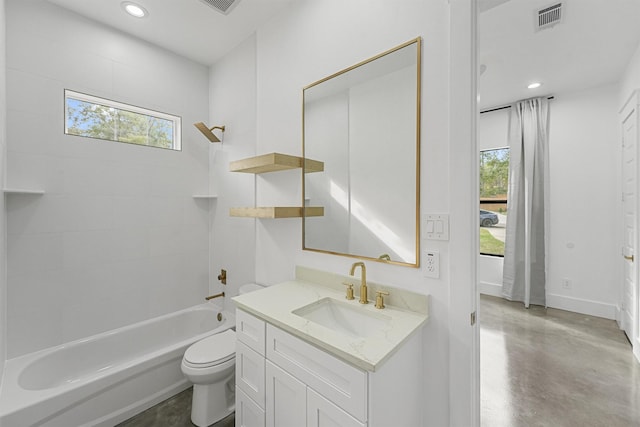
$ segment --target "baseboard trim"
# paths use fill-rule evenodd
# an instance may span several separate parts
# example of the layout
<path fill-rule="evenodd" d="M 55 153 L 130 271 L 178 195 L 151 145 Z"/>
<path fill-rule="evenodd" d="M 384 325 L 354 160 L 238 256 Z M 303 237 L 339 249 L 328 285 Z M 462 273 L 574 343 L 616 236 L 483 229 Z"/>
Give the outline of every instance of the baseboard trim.
<path fill-rule="evenodd" d="M 615 309 L 616 311 L 616 317 L 615 319 L 617 323 L 619 328 L 622 330 L 624 325 L 623 324 L 622 310 L 620 305 L 616 305 Z"/>
<path fill-rule="evenodd" d="M 617 320 L 617 306 L 613 304 L 608 304 L 600 302 L 561 295 L 551 294 L 546 294 L 546 302 L 548 307 L 599 317 L 605 318 L 613 320 Z"/>
<path fill-rule="evenodd" d="M 493 283 L 479 281 L 478 285 L 478 289 L 480 294 L 498 297 L 502 297 L 502 285 Z"/>

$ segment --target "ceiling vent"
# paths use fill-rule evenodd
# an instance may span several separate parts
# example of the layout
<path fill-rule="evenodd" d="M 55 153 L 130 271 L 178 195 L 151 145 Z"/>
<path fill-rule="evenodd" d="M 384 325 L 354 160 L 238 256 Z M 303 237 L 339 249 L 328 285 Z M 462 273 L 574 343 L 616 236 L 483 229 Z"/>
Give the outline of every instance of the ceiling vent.
<path fill-rule="evenodd" d="M 561 22 L 563 17 L 563 7 L 562 3 L 557 3 L 546 7 L 535 12 L 535 17 L 536 21 L 535 28 L 537 32 L 544 29 L 549 28 Z"/>
<path fill-rule="evenodd" d="M 200 0 L 215 10 L 227 16 L 237 4 L 241 0 Z"/>

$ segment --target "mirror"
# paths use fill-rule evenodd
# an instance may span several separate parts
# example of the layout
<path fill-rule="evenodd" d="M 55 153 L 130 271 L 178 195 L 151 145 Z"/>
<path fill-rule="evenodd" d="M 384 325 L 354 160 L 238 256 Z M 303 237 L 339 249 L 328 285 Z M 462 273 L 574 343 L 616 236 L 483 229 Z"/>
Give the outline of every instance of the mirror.
<path fill-rule="evenodd" d="M 303 91 L 303 157 L 324 162 L 324 172 L 304 173 L 303 186 L 304 206 L 324 206 L 324 217 L 303 217 L 303 249 L 417 267 L 419 263 L 420 74 L 421 39 L 417 38 L 305 87 Z"/>

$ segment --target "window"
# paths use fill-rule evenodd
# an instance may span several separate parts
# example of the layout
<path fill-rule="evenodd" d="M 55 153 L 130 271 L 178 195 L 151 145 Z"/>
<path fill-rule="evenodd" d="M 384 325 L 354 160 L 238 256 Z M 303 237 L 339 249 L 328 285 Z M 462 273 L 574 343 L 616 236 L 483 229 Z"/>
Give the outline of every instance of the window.
<path fill-rule="evenodd" d="M 181 121 L 180 117 L 101 98 L 68 90 L 65 90 L 65 130 L 66 134 L 155 147 L 177 150 L 181 150 Z"/>
<path fill-rule="evenodd" d="M 485 150 L 480 152 L 480 164 L 479 168 L 480 178 L 480 208 L 479 212 L 480 234 L 480 251 L 481 255 L 504 256 L 504 247 L 507 217 L 507 201 L 509 170 L 509 149 L 504 147 L 499 149 Z"/>

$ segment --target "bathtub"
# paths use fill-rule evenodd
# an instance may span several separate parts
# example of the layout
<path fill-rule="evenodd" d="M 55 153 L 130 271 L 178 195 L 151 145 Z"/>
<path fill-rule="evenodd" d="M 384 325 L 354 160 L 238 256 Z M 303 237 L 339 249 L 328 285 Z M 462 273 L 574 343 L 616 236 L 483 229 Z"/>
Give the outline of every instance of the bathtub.
<path fill-rule="evenodd" d="M 12 359 L 6 362 L 0 394 L 0 427 L 31 427 L 112 426 L 189 387 L 188 381 L 183 377 L 180 367 L 182 356 L 189 345 L 205 337 L 236 326 L 233 313 L 223 311 L 216 301 L 200 305 L 128 326 Z"/>

